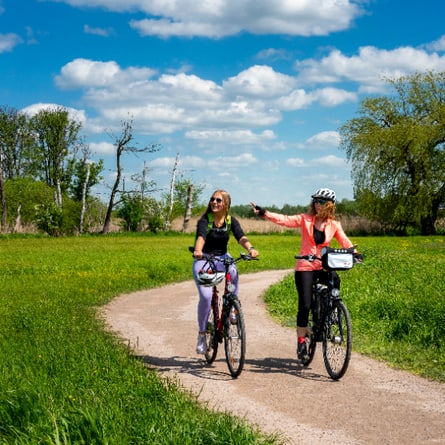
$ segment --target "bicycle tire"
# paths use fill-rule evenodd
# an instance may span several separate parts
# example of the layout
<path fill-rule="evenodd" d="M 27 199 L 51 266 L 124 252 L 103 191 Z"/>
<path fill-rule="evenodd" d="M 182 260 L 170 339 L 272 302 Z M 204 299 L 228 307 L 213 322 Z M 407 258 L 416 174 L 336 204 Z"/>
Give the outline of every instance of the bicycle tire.
<path fill-rule="evenodd" d="M 243 368 L 245 359 L 246 343 L 246 337 L 245 324 L 240 302 L 236 297 L 229 303 L 229 311 L 227 312 L 227 316 L 224 321 L 224 339 L 226 360 L 231 376 L 235 378 L 239 376 Z M 232 323 L 228 315 L 232 309 L 232 308 L 236 317 L 236 323 Z"/>
<path fill-rule="evenodd" d="M 207 349 L 205 354 L 205 358 L 208 364 L 213 363 L 216 358 L 218 349 L 218 334 L 217 330 L 218 308 L 215 308 L 213 302 L 211 308 L 209 315 L 206 332 L 206 341 Z"/>
<path fill-rule="evenodd" d="M 333 303 L 325 320 L 325 329 L 323 335 L 323 356 L 326 369 L 330 377 L 334 380 L 340 379 L 345 373 L 349 365 L 352 349 L 352 327 L 350 315 L 345 305 L 341 300 Z"/>
<path fill-rule="evenodd" d="M 306 341 L 307 354 L 305 358 L 299 359 L 300 363 L 304 366 L 307 367 L 312 361 L 314 357 L 317 343 L 316 342 L 316 338 L 314 334 L 313 327 L 313 322 L 310 315 L 305 341 Z"/>

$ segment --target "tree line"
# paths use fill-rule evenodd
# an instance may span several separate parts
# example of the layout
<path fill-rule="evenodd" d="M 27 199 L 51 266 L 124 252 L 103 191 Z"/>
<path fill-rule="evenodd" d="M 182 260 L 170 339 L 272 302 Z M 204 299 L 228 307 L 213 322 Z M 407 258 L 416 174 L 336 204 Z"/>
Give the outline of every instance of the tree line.
<path fill-rule="evenodd" d="M 109 134 L 115 147 L 115 178 L 107 204 L 92 196 L 91 189 L 102 181 L 103 161 L 91 162 L 91 150 L 80 134 L 82 125 L 70 117 L 68 111 L 62 107 L 40 111 L 31 117 L 7 105 L 0 107 L 0 188 L 1 228 L 2 232 L 17 231 L 32 225 L 51 235 L 78 233 L 91 230 L 108 233 L 114 215 L 118 217 L 124 230 L 169 230 L 172 220 L 179 216 L 184 218 L 184 228 L 191 215 L 201 213 L 206 207 L 199 200 L 204 187 L 196 185 L 189 179 L 177 174 L 178 155 L 172 171 L 170 188 L 159 201 L 153 197 L 157 185 L 149 178 L 145 160 L 141 174 L 132 178 L 138 189 L 128 190 L 123 186 L 122 165 L 124 154 L 148 155 L 162 149 L 155 143 L 140 148 L 134 140 L 132 118 L 122 122 L 120 134 Z M 366 97 L 360 104 L 357 115 L 339 128 L 341 138 L 340 149 L 345 151 L 350 164 L 354 188 L 354 201 L 345 200 L 338 204 L 339 213 L 360 216 L 379 223 L 385 233 L 391 232 L 403 235 L 409 233 L 434 234 L 437 230 L 437 221 L 444 216 L 445 189 L 445 72 L 427 72 L 387 80 L 393 95 Z M 286 204 L 282 209 L 268 208 L 288 214 L 304 212 L 307 206 L 293 206 Z M 250 206 L 234 206 L 232 211 L 240 216 L 253 217 Z"/>
<path fill-rule="evenodd" d="M 68 111 L 62 107 L 41 110 L 32 117 L 8 106 L 1 106 L 0 111 L 0 176 L 1 232 L 28 231 L 32 227 L 51 235 L 82 233 L 89 230 L 106 234 L 110 231 L 113 217 L 117 218 L 124 230 L 156 230 L 168 229 L 171 220 L 184 212 L 184 205 L 188 201 L 191 208 L 197 206 L 202 187 L 193 185 L 191 180 L 176 174 L 172 176 L 171 191 L 163 194 L 161 200 L 156 200 L 151 194 L 157 190 L 155 182 L 148 177 L 148 168 L 145 160 L 141 174 L 131 178 L 136 185 L 136 189 L 126 190 L 123 175 L 123 156 L 128 153 L 143 156 L 160 150 L 160 146 L 153 144 L 141 147 L 134 141 L 133 122 L 131 118 L 121 122 L 120 134 L 109 134 L 115 148 L 115 179 L 111 186 L 107 204 L 92 195 L 92 188 L 103 181 L 102 173 L 104 166 L 103 160 L 92 162 L 90 148 L 81 135 L 82 124 L 70 117 Z"/>

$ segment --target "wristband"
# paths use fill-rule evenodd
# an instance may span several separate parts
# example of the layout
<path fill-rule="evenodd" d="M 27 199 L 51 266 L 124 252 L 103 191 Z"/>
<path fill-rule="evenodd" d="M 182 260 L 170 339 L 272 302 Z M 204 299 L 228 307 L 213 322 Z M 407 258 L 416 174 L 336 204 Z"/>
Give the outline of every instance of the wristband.
<path fill-rule="evenodd" d="M 264 209 L 261 207 L 257 205 L 255 206 L 255 210 L 259 211 L 258 212 L 258 215 L 262 217 L 265 215 L 266 209 Z"/>

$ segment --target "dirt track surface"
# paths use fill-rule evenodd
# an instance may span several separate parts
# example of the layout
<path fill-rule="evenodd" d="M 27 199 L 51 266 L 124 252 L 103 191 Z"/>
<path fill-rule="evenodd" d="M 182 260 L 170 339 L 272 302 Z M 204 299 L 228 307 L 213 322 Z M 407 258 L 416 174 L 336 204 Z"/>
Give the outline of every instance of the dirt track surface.
<path fill-rule="evenodd" d="M 287 444 L 311 445 L 388 444 L 445 444 L 445 385 L 428 381 L 405 372 L 391 369 L 383 364 L 354 353 L 347 374 L 338 382 L 331 380 L 325 370 L 320 347 L 316 350 L 315 359 L 309 368 L 303 368 L 296 362 L 294 329 L 281 327 L 268 315 L 261 296 L 266 289 L 292 271 L 270 271 L 240 275 L 240 295 L 246 324 L 247 338 L 246 364 L 241 375 L 236 380 L 230 377 L 224 357 L 224 348 L 220 347 L 215 364 L 209 365 L 195 353 L 197 330 L 196 313 L 197 293 L 194 283 L 190 281 L 120 296 L 104 308 L 103 314 L 111 329 L 116 332 L 151 366 L 164 375 L 176 376 L 185 388 L 190 389 L 213 409 L 226 411 L 243 418 L 266 432 L 281 434 Z"/>

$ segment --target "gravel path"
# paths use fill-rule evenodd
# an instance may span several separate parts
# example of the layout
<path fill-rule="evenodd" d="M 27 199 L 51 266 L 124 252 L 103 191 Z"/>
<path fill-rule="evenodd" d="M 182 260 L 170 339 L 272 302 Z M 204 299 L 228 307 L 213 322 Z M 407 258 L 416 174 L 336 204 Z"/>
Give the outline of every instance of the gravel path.
<path fill-rule="evenodd" d="M 197 330 L 196 317 L 197 295 L 194 283 L 190 281 L 120 296 L 104 308 L 103 313 L 111 329 L 119 334 L 145 361 L 164 375 L 175 376 L 185 388 L 193 390 L 201 401 L 206 402 L 215 410 L 227 411 L 244 418 L 266 432 L 281 434 L 287 444 L 311 445 L 388 444 L 445 444 L 445 385 L 423 379 L 405 372 L 392 369 L 381 363 L 354 353 L 346 375 L 338 382 L 330 379 L 325 369 L 319 347 L 311 367 L 303 368 L 296 362 L 294 329 L 281 327 L 269 317 L 261 297 L 265 289 L 292 271 L 269 271 L 240 275 L 241 299 L 245 317 L 247 336 L 247 350 L 246 363 L 242 373 L 236 380 L 230 377 L 225 361 L 223 347 L 219 350 L 216 362 L 209 366 L 195 352 Z M 178 322 L 181 329 L 178 336 Z"/>

